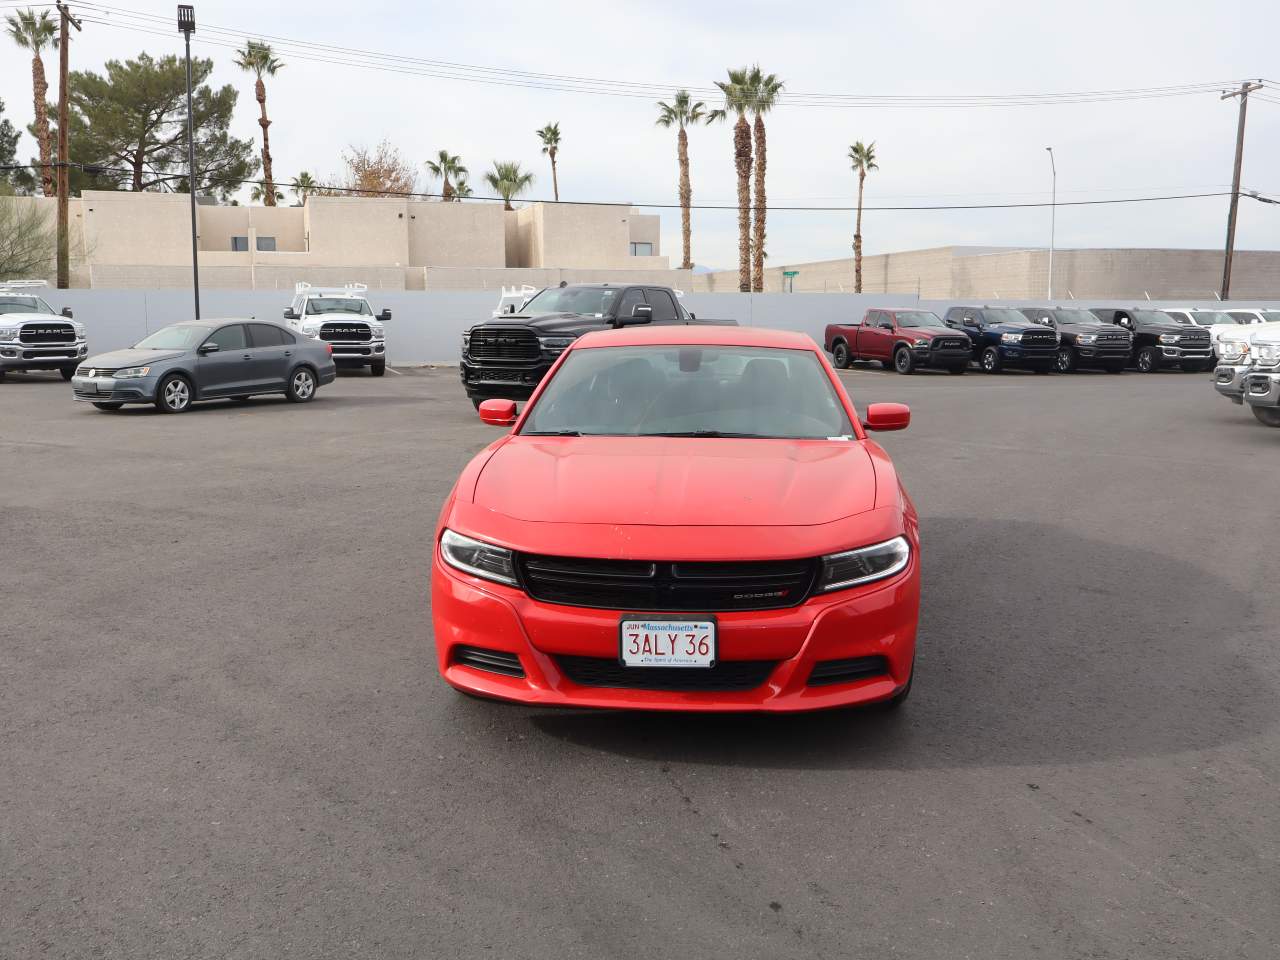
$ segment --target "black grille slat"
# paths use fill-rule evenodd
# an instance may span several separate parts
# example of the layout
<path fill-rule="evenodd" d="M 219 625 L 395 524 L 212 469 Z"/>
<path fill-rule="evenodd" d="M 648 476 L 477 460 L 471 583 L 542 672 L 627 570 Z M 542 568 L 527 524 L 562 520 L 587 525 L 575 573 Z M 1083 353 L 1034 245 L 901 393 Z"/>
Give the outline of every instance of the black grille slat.
<path fill-rule="evenodd" d="M 19 336 L 20 342 L 29 344 L 72 343 L 76 340 L 74 328 L 68 324 L 46 323 L 25 325 L 21 328 Z"/>
<path fill-rule="evenodd" d="M 627 561 L 522 555 L 516 560 L 524 587 L 534 599 L 558 604 L 630 611 L 680 611 L 707 612 L 772 609 L 794 606 L 806 600 L 812 587 L 817 567 L 816 561 L 680 562 Z"/>
<path fill-rule="evenodd" d="M 938 338 L 933 341 L 932 346 L 933 350 L 960 349 L 971 349 L 971 341 L 948 338 Z"/>
<path fill-rule="evenodd" d="M 509 360 L 538 360 L 542 350 L 535 334 L 529 330 L 501 328 L 481 328 L 471 331 L 469 339 L 468 354 L 472 359 Z"/>
<path fill-rule="evenodd" d="M 325 341 L 336 342 L 369 342 L 372 338 L 372 331 L 368 324 L 347 322 L 331 322 L 322 324 L 320 331 L 320 338 Z"/>
<path fill-rule="evenodd" d="M 484 648 L 461 645 L 454 648 L 453 659 L 455 663 L 472 667 L 481 670 L 516 677 L 524 677 L 524 671 L 516 654 Z"/>
<path fill-rule="evenodd" d="M 563 655 L 554 657 L 558 666 L 572 682 L 582 686 L 645 690 L 680 691 L 741 691 L 753 689 L 763 684 L 776 666 L 778 661 L 721 661 L 709 668 L 624 667 L 616 659 Z"/>
<path fill-rule="evenodd" d="M 875 655 L 846 659 L 821 661 L 815 664 L 807 682 L 809 686 L 820 686 L 851 682 L 872 677 L 888 674 L 888 662 L 883 656 Z"/>
<path fill-rule="evenodd" d="M 1020 342 L 1023 347 L 1051 347 L 1056 346 L 1057 342 L 1056 337 L 1051 333 L 1032 332 L 1023 334 Z"/>

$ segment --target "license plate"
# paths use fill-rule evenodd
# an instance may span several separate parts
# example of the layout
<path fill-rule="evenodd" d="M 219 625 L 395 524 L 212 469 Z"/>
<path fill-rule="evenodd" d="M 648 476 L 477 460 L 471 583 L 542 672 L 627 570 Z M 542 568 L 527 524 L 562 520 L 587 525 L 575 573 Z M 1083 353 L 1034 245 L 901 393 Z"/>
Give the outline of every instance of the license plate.
<path fill-rule="evenodd" d="M 625 667 L 711 668 L 715 665 L 717 653 L 716 623 L 714 619 L 672 618 L 625 618 L 620 622 L 620 662 Z"/>

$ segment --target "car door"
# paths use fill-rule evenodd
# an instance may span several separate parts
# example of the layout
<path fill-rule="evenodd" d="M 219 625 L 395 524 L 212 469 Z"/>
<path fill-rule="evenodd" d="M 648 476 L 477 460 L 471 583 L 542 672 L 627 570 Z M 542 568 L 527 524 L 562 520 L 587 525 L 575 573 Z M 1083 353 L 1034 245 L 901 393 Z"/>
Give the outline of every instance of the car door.
<path fill-rule="evenodd" d="M 895 316 L 887 311 L 878 311 L 876 342 L 877 350 L 877 359 L 888 361 L 892 359 L 896 339 L 895 322 Z"/>
<path fill-rule="evenodd" d="M 858 359 L 870 360 L 879 358 L 878 347 L 879 336 L 877 327 L 880 311 L 876 310 L 867 310 L 864 315 L 861 322 L 856 331 L 857 343 L 856 355 Z"/>
<path fill-rule="evenodd" d="M 262 323 L 251 323 L 246 325 L 248 329 L 251 349 L 249 379 L 255 390 L 283 390 L 289 366 L 293 357 L 294 338 L 290 333 L 275 325 Z"/>
<path fill-rule="evenodd" d="M 983 328 L 981 312 L 975 309 L 964 309 L 960 318 L 961 329 L 970 337 L 973 344 L 975 358 L 980 355 L 984 346 L 983 341 Z"/>
<path fill-rule="evenodd" d="M 650 288 L 646 291 L 648 300 L 653 309 L 652 324 L 674 324 L 680 322 L 676 304 L 671 294 L 666 289 Z"/>
<path fill-rule="evenodd" d="M 625 291 L 619 303 L 618 310 L 616 316 L 619 320 L 632 318 L 635 307 L 649 303 L 643 288 L 630 288 Z"/>
<path fill-rule="evenodd" d="M 207 337 L 200 350 L 196 365 L 197 388 L 202 397 L 236 395 L 241 393 L 249 386 L 252 357 L 244 324 L 235 323 L 222 326 Z M 216 346 L 216 351 L 207 351 L 209 346 Z"/>

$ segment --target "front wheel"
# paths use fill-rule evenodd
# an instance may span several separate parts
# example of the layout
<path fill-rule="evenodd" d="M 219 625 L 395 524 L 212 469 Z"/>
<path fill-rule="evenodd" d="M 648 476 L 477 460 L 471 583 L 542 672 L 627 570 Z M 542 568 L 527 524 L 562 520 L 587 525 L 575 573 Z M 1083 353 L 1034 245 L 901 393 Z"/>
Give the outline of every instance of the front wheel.
<path fill-rule="evenodd" d="M 125 404 L 118 402 L 94 402 L 92 405 L 97 409 L 103 411 L 116 411 L 122 408 Z"/>
<path fill-rule="evenodd" d="M 1138 353 L 1136 359 L 1136 366 L 1138 371 L 1142 373 L 1153 373 L 1158 372 L 1160 365 L 1160 360 L 1159 355 L 1154 347 L 1147 346 L 1141 349 Z"/>
<path fill-rule="evenodd" d="M 1261 423 L 1269 427 L 1280 428 L 1280 408 L 1272 407 L 1268 407 L 1252 406 L 1251 408 L 1256 419 Z"/>
<path fill-rule="evenodd" d="M 981 366 L 984 372 L 992 374 L 1001 372 L 1003 365 L 997 348 L 993 347 L 988 347 L 983 352 L 981 356 Z"/>
<path fill-rule="evenodd" d="M 901 347 L 894 353 L 894 367 L 897 372 L 902 375 L 909 375 L 915 372 L 915 361 L 910 349 L 906 347 Z"/>
<path fill-rule="evenodd" d="M 75 374 L 76 366 L 65 366 L 60 368 L 60 373 L 63 380 L 69 382 Z"/>
<path fill-rule="evenodd" d="M 385 361 L 376 363 L 370 365 L 370 372 L 373 377 L 381 377 L 385 375 L 386 367 Z"/>
<path fill-rule="evenodd" d="M 173 414 L 185 412 L 189 409 L 192 401 L 192 392 L 190 383 L 182 375 L 172 374 L 162 380 L 158 387 L 155 401 L 155 405 L 160 412 L 168 414 Z"/>
<path fill-rule="evenodd" d="M 837 341 L 833 346 L 832 350 L 833 364 L 837 369 L 847 369 L 850 364 L 850 357 L 847 344 L 843 341 Z"/>
<path fill-rule="evenodd" d="M 1061 346 L 1058 351 L 1055 360 L 1055 366 L 1058 372 L 1063 373 L 1071 373 L 1076 369 L 1077 363 L 1076 351 L 1071 346 Z"/>
<path fill-rule="evenodd" d="M 314 397 L 316 389 L 316 379 L 314 374 L 309 368 L 303 367 L 294 371 L 288 383 L 285 395 L 290 402 L 301 403 L 309 402 Z"/>

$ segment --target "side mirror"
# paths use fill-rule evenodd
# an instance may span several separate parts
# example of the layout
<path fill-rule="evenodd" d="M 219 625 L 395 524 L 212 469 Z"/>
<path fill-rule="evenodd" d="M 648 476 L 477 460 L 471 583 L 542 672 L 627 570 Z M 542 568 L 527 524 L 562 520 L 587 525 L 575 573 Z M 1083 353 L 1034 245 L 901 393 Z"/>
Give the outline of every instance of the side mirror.
<path fill-rule="evenodd" d="M 881 321 L 879 325 L 882 329 L 893 330 L 893 321 Z"/>
<path fill-rule="evenodd" d="M 516 405 L 514 401 L 507 399 L 491 399 L 483 401 L 480 405 L 479 410 L 480 418 L 484 423 L 495 426 L 509 426 L 515 423 L 516 417 Z"/>
<path fill-rule="evenodd" d="M 382 322 L 387 322 L 391 320 L 392 316 L 391 310 L 385 307 L 378 316 L 378 319 Z"/>
<path fill-rule="evenodd" d="M 697 319 L 696 314 L 690 312 L 689 315 L 690 320 L 695 320 Z"/>
<path fill-rule="evenodd" d="M 638 304 L 634 307 L 630 317 L 624 319 L 624 323 L 633 324 L 649 323 L 652 320 L 653 310 L 652 306 L 648 304 Z"/>
<path fill-rule="evenodd" d="M 217 343 L 207 342 L 198 347 L 198 353 L 203 356 L 211 353 L 218 352 L 220 348 Z"/>
<path fill-rule="evenodd" d="M 287 320 L 294 320 L 299 319 L 298 314 L 291 308 L 286 308 L 283 312 L 283 317 Z"/>
<path fill-rule="evenodd" d="M 905 429 L 910 424 L 910 411 L 908 405 L 897 403 L 873 403 L 868 405 L 865 419 L 863 423 L 864 428 L 871 431 L 893 431 Z"/>
<path fill-rule="evenodd" d="M 516 311 L 516 307 L 515 303 L 508 303 L 505 308 L 504 312 L 510 314 L 514 314 Z"/>
<path fill-rule="evenodd" d="M 64 307 L 61 311 L 61 315 L 66 318 L 72 319 L 74 315 L 72 309 L 68 307 Z"/>
<path fill-rule="evenodd" d="M 957 324 L 953 318 L 945 318 L 943 322 L 945 326 L 952 328 L 956 328 Z"/>

